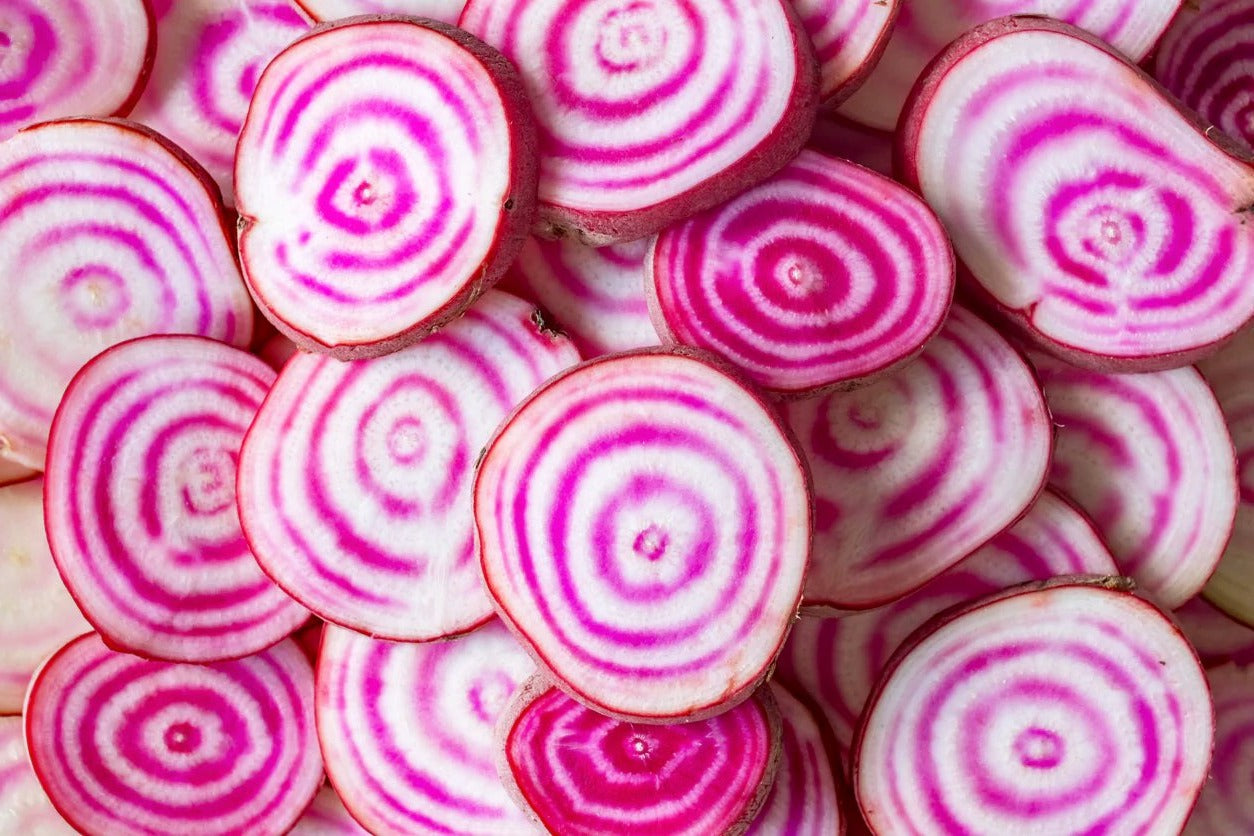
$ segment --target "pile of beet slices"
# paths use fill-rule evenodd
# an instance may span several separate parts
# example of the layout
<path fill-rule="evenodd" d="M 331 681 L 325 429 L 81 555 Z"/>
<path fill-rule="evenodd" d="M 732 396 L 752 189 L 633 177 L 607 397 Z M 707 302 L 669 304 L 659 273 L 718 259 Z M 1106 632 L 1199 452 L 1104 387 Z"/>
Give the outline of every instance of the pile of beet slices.
<path fill-rule="evenodd" d="M 0 834 L 184 835 L 722 836 L 1177 834 L 1241 836 L 1254 824 L 1254 0 L 1 0 L 0 10 L 0 566 Z"/>

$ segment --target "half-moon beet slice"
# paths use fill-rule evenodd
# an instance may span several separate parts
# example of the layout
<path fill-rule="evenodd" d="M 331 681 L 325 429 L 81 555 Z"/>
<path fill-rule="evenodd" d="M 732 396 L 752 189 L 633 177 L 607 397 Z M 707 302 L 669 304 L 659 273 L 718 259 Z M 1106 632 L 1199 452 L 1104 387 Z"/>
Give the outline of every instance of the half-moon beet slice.
<path fill-rule="evenodd" d="M 788 0 L 690 0 L 680 6 L 641 0 L 469 0 L 458 24 L 501 50 L 519 68 L 540 122 L 540 231 L 550 238 L 574 233 L 594 245 L 639 238 L 717 204 L 775 172 L 797 153 L 811 130 L 817 105 L 818 71 L 811 44 Z"/>
<path fill-rule="evenodd" d="M 887 45 L 901 6 L 909 7 L 910 3 L 896 0 L 792 0 L 815 49 L 820 66 L 820 93 L 825 106 L 832 107 L 847 98 L 862 82 L 872 70 Z"/>
<path fill-rule="evenodd" d="M 0 832 L 24 836 L 73 836 L 79 832 L 70 826 L 57 811 L 40 785 L 30 763 L 23 737 L 23 719 L 19 716 L 2 716 L 0 720 Z"/>
<path fill-rule="evenodd" d="M 691 355 L 644 349 L 588 362 L 547 382 L 505 422 L 485 451 L 475 484 L 475 515 L 482 568 L 493 601 L 505 620 L 573 696 L 600 711 L 629 720 L 667 722 L 713 715 L 746 698 L 768 673 L 798 608 L 810 545 L 810 494 L 804 465 L 774 413 L 752 390 L 719 368 Z"/>
<path fill-rule="evenodd" d="M 1152 79 L 1106 45 L 1076 28 L 1045 18 L 1005 18 L 976 28 L 950 46 L 916 88 L 899 132 L 899 162 L 905 182 L 918 190 L 946 224 L 960 260 L 970 269 L 972 289 L 1044 348 L 1080 366 L 1129 372 L 1181 367 L 1213 351 L 1254 315 L 1254 225 L 1245 221 L 1254 197 L 1254 166 L 1229 142 L 1180 107 Z"/>
<path fill-rule="evenodd" d="M 1189 836 L 1226 836 L 1254 832 L 1254 780 L 1251 775 L 1250 764 L 1254 756 L 1254 666 L 1228 664 L 1208 671 L 1207 675 L 1216 714 L 1215 747 L 1210 777 L 1203 789 L 1185 831 Z"/>
<path fill-rule="evenodd" d="M 236 203 L 241 217 L 239 243 L 245 277 L 259 306 L 276 327 L 303 348 L 344 359 L 379 356 L 414 342 L 462 313 L 478 295 L 493 284 L 517 254 L 534 219 L 536 154 L 533 118 L 517 73 L 499 53 L 466 33 L 432 20 L 363 17 L 321 26 L 280 53 L 263 71 L 238 143 L 235 170 Z"/>
<path fill-rule="evenodd" d="M 296 0 L 316 21 L 328 21 L 360 15 L 397 14 L 432 19 L 451 24 L 456 24 L 466 0 Z"/>
<path fill-rule="evenodd" d="M 1244 664 L 1254 663 L 1254 630 L 1231 618 L 1201 597 L 1196 597 L 1172 611 L 1184 634 L 1196 650 L 1203 665 L 1209 668 L 1229 662 Z"/>
<path fill-rule="evenodd" d="M 785 412 L 810 464 L 814 480 L 816 524 L 810 574 L 805 591 L 805 606 L 812 611 L 869 609 L 905 596 L 974 551 L 1013 523 L 1029 507 L 1044 485 L 1052 447 L 1051 424 L 1040 389 L 1023 358 L 989 326 L 966 310 L 955 306 L 941 331 L 914 362 L 862 389 L 789 404 Z"/>
<path fill-rule="evenodd" d="M 1207 777 L 1214 729 L 1212 705 L 1203 672 L 1194 653 L 1172 622 L 1152 604 L 1130 593 L 1118 580 L 1077 578 L 1015 588 L 946 613 L 916 632 L 894 659 L 869 703 L 851 761 L 858 802 L 871 830 L 880 833 L 1178 833 Z"/>

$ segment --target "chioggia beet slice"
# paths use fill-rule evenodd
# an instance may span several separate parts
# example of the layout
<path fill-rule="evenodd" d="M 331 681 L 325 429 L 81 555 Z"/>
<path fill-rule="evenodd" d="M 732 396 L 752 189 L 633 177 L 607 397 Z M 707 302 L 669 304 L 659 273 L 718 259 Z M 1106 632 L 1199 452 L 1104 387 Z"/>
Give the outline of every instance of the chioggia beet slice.
<path fill-rule="evenodd" d="M 316 21 L 327 21 L 367 14 L 399 14 L 432 19 L 455 25 L 465 4 L 465 0 L 296 0 Z"/>
<path fill-rule="evenodd" d="M 6 0 L 0 12 L 0 46 L 5 60 L 0 78 L 0 141 L 27 125 L 51 119 L 75 116 L 126 116 L 144 88 L 151 70 L 157 38 L 151 9 L 144 0 Z"/>
<path fill-rule="evenodd" d="M 550 832 L 567 836 L 592 836 L 630 831 L 668 836 L 733 836 L 744 833 L 766 800 L 781 761 L 781 718 L 770 688 L 760 688 L 751 698 L 712 718 L 665 725 L 643 725 L 610 718 L 578 703 L 540 674 L 524 684 L 498 723 L 500 773 L 518 802 Z"/>
<path fill-rule="evenodd" d="M 219 194 L 205 173 L 163 140 L 135 124 L 116 121 L 70 120 L 34 126 L 0 144 L 0 251 L 5 257 L 0 282 L 7 303 L 0 307 L 0 454 L 31 468 L 43 469 L 48 426 L 66 385 L 81 366 L 107 346 L 150 333 L 196 333 L 244 346 L 251 338 L 253 311 L 228 239 Z"/>
<path fill-rule="evenodd" d="M 946 613 L 916 632 L 896 656 L 868 704 L 852 758 L 856 797 L 868 824 L 876 833 L 1178 833 L 1207 776 L 1214 730 L 1213 711 L 1203 671 L 1189 645 L 1164 613 L 1116 579 L 1074 579 L 1024 585 Z"/>
<path fill-rule="evenodd" d="M 264 314 L 300 347 L 345 359 L 379 356 L 414 342 L 462 313 L 511 264 L 534 220 L 536 161 L 534 120 L 516 71 L 499 53 L 463 31 L 428 19 L 363 17 L 321 26 L 283 51 L 263 71 L 238 143 L 235 167 L 236 202 L 241 217 L 239 243 L 246 281 Z"/>
<path fill-rule="evenodd" d="M 642 237 L 720 202 L 775 172 L 796 154 L 810 132 L 817 106 L 818 70 L 811 45 L 790 3 L 785 0 L 692 0 L 678 7 L 665 0 L 608 0 L 594 4 L 574 0 L 470 0 L 458 24 L 499 49 L 518 66 L 540 123 L 540 231 L 550 238 L 575 233 L 586 243 L 597 245 Z"/>
<path fill-rule="evenodd" d="M 1254 666 L 1228 664 L 1207 671 L 1207 676 L 1215 711 L 1215 745 L 1210 774 L 1184 832 L 1190 836 L 1229 836 L 1233 834 L 1254 832 L 1254 780 L 1249 765 L 1254 756 Z"/>
<path fill-rule="evenodd" d="M 846 99 L 862 82 L 872 70 L 887 45 L 900 6 L 910 4 L 895 0 L 792 0 L 813 45 L 820 65 L 820 90 L 824 105 L 830 107 Z"/>
<path fill-rule="evenodd" d="M 1208 668 L 1229 662 L 1244 664 L 1254 663 L 1254 630 L 1232 619 L 1201 597 L 1195 597 L 1174 610 L 1173 614 L 1181 626 L 1182 631 L 1196 650 L 1202 663 Z"/>
<path fill-rule="evenodd" d="M 283 589 L 323 619 L 381 638 L 417 641 L 457 635 L 487 621 L 493 613 L 475 554 L 471 491 L 477 456 L 507 413 L 545 380 L 580 360 L 569 341 L 538 328 L 533 306 L 499 291 L 490 291 L 460 319 L 420 343 L 384 357 L 345 363 L 321 355 L 299 354 L 284 367 L 244 440 L 239 466 L 238 505 L 245 534 L 260 565 Z"/>
<path fill-rule="evenodd" d="M 954 43 L 915 89 L 898 138 L 903 180 L 919 191 L 946 224 L 960 260 L 971 270 L 971 288 L 1048 351 L 1085 367 L 1128 372 L 1180 367 L 1210 353 L 1254 315 L 1254 224 L 1246 224 L 1246 210 L 1254 201 L 1254 165 L 1175 102 L 1150 78 L 1100 41 L 1066 24 L 1044 18 L 1006 18 L 978 27 Z"/>
<path fill-rule="evenodd" d="M 720 206 L 660 232 L 646 262 L 646 286 L 655 327 L 666 341 L 707 349 L 729 360 L 765 389 L 784 396 L 805 396 L 854 385 L 893 369 L 916 355 L 943 324 L 953 293 L 955 261 L 944 231 L 926 204 L 897 183 L 851 163 L 807 149 L 775 175 Z"/>
<path fill-rule="evenodd" d="M 829 156 L 849 160 L 886 176 L 893 176 L 893 134 L 865 127 L 832 113 L 821 113 L 817 119 L 809 140 L 809 147 Z"/>
<path fill-rule="evenodd" d="M 369 832 L 364 829 L 349 813 L 333 787 L 328 784 L 323 787 L 315 797 L 313 802 L 287 836 L 370 836 Z"/>
<path fill-rule="evenodd" d="M 1073 574 L 1117 575 L 1115 563 L 1088 520 L 1058 496 L 1046 490 L 1023 519 L 970 556 L 908 596 L 883 607 L 838 618 L 804 617 L 795 625 L 782 653 L 776 675 L 779 679 L 812 699 L 821 707 L 841 749 L 847 752 L 866 701 L 893 653 L 911 633 L 940 611 L 1023 582 Z"/>
<path fill-rule="evenodd" d="M 39 783 L 30 763 L 23 737 L 23 719 L 18 716 L 0 716 L 0 832 L 23 836 L 72 836 L 78 832 L 67 823 L 53 806 Z"/>
<path fill-rule="evenodd" d="M 71 384 L 56 414 L 50 439 L 44 503 L 49 544 L 62 577 L 81 609 L 111 647 L 149 657 L 196 663 L 251 654 L 294 632 L 310 615 L 265 576 L 248 548 L 236 508 L 235 478 L 241 441 L 276 375 L 260 359 L 224 344 L 193 336 L 152 336 L 118 345 L 89 362 Z"/>
<path fill-rule="evenodd" d="M 1001 336 L 968 311 L 955 305 L 945 325 L 916 361 L 862 389 L 789 404 L 785 415 L 810 464 L 814 480 L 816 518 L 812 563 L 805 593 L 805 605 L 812 611 L 869 609 L 905 596 L 971 553 L 1013 523 L 1033 503 L 1045 482 L 1052 444 L 1051 425 L 1042 394 L 1024 360 Z"/>
<path fill-rule="evenodd" d="M 508 418 L 486 449 L 475 483 L 474 505 L 481 564 L 496 610 L 570 694 L 595 709 L 623 719 L 658 722 L 696 719 L 723 711 L 747 697 L 767 675 L 797 611 L 810 547 L 810 490 L 803 462 L 771 408 L 735 377 L 698 357 L 654 349 L 614 355 L 585 363 L 545 384 Z"/>
<path fill-rule="evenodd" d="M 320 739 L 330 779 L 353 816 L 371 832 L 405 834 L 455 833 L 467 836 L 521 836 L 538 832 L 507 794 L 495 767 L 496 725 L 512 694 L 536 669 L 533 662 L 498 620 L 448 643 L 407 644 L 382 641 L 328 625 L 318 666 L 317 716 Z"/>
<path fill-rule="evenodd" d="M 233 661 L 196 665 L 145 660 L 108 649 L 96 634 L 87 634 L 59 649 L 40 669 L 26 698 L 25 739 L 39 781 L 60 813 L 80 831 L 115 836 L 170 834 L 277 836 L 286 833 L 313 799 L 324 778 L 314 725 L 314 685 L 312 668 L 294 643 L 286 640 L 256 655 Z"/>
<path fill-rule="evenodd" d="M 1032 354 L 1056 428 L 1057 443 L 1049 478 L 1050 485 L 1075 501 L 1092 518 L 1124 574 L 1131 575 L 1162 607 L 1175 608 L 1199 592 L 1217 566 L 1231 535 L 1238 504 L 1238 483 L 1233 445 L 1213 393 L 1194 368 L 1130 375 L 1109 374 L 1080 369 L 1041 354 Z"/>

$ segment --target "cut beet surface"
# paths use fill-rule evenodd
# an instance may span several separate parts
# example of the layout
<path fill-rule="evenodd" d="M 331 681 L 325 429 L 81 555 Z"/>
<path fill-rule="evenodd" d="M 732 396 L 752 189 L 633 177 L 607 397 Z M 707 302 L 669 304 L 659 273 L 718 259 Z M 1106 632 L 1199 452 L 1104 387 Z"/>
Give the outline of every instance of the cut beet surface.
<path fill-rule="evenodd" d="M 824 106 L 831 107 L 841 102 L 854 92 L 873 69 L 887 45 L 901 6 L 909 7 L 910 3 L 896 0 L 792 0 L 813 45 L 821 68 L 820 88 Z"/>
<path fill-rule="evenodd" d="M 466 0 L 296 0 L 317 21 L 328 21 L 360 15 L 397 14 L 433 19 L 455 25 Z"/>
<path fill-rule="evenodd" d="M 52 805 L 33 771 L 23 738 L 23 719 L 18 716 L 0 716 L 0 832 L 23 836 L 73 836 L 79 832 L 70 826 Z"/>

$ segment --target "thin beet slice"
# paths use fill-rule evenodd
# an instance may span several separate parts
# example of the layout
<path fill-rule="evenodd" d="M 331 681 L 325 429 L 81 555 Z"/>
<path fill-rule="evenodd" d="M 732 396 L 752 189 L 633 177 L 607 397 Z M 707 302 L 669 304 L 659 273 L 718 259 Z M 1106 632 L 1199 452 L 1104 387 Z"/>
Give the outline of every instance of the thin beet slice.
<path fill-rule="evenodd" d="M 253 653 L 294 632 L 310 615 L 261 573 L 241 530 L 235 499 L 235 477 L 241 442 L 275 375 L 259 358 L 218 342 L 192 336 L 152 336 L 118 345 L 89 362 L 70 385 L 56 415 L 50 440 L 44 504 L 49 543 L 59 571 L 83 612 L 112 647 L 147 657 L 193 662 L 234 658 Z"/>
<path fill-rule="evenodd" d="M 915 633 L 890 664 L 864 715 L 852 761 L 858 803 L 872 831 L 885 833 L 1178 833 L 1207 777 L 1214 728 L 1212 707 L 1203 672 L 1190 646 L 1163 612 L 1113 579 L 1076 579 L 1021 586 L 946 613 Z"/>
<path fill-rule="evenodd" d="M 1044 348 L 1081 366 L 1127 372 L 1180 367 L 1212 352 L 1254 315 L 1254 228 L 1243 214 L 1254 201 L 1254 165 L 1177 104 L 1151 79 L 1108 46 L 1074 27 L 1046 18 L 1004 18 L 976 28 L 948 48 L 916 88 L 899 132 L 898 159 L 905 182 L 921 193 L 949 229 L 958 257 L 970 269 L 972 290 Z"/>
<path fill-rule="evenodd" d="M 499 53 L 466 33 L 432 20 L 361 17 L 321 26 L 280 53 L 263 71 L 238 143 L 235 170 L 236 199 L 241 218 L 239 244 L 246 281 L 263 312 L 279 330 L 303 348 L 345 359 L 378 356 L 411 344 L 462 313 L 478 295 L 494 283 L 516 255 L 535 217 L 534 121 L 516 72 Z"/>
<path fill-rule="evenodd" d="M 72 836 L 79 833 L 66 822 L 51 803 L 38 781 L 30 763 L 23 737 L 23 720 L 20 716 L 0 717 L 0 832 L 23 836 Z"/>
<path fill-rule="evenodd" d="M 540 122 L 540 230 L 550 238 L 574 233 L 593 245 L 636 239 L 719 203 L 778 170 L 798 151 L 811 129 L 817 104 L 817 68 L 811 45 L 791 5 L 784 0 L 692 0 L 680 6 L 625 0 L 589 3 L 580 0 L 470 0 L 458 24 L 500 49 L 519 69 Z"/>
<path fill-rule="evenodd" d="M 809 147 L 829 156 L 849 160 L 886 176 L 893 176 L 893 137 L 891 133 L 868 128 L 842 118 L 838 114 L 823 113 L 817 118 L 808 143 Z"/>
<path fill-rule="evenodd" d="M 492 290 L 461 318 L 419 344 L 384 357 L 347 363 L 312 354 L 300 354 L 285 365 L 244 440 L 238 475 L 238 505 L 245 534 L 260 565 L 290 595 L 324 619 L 379 638 L 416 641 L 437 639 L 466 632 L 494 615 L 474 551 L 471 489 L 477 456 L 507 413 L 548 378 L 580 360 L 569 341 L 538 328 L 531 304 Z"/>
<path fill-rule="evenodd" d="M 719 368 L 691 355 L 644 349 L 590 361 L 541 386 L 504 424 L 487 448 L 477 474 L 474 505 L 482 569 L 494 603 L 506 622 L 573 696 L 600 711 L 626 719 L 654 722 L 694 719 L 723 711 L 748 696 L 767 675 L 798 607 L 810 544 L 810 493 L 804 465 L 774 413 L 751 390 Z"/>
<path fill-rule="evenodd" d="M 375 833 L 455 833 L 470 836 L 523 836 L 537 832 L 508 796 L 495 768 L 496 722 L 517 687 L 535 670 L 534 664 L 501 623 L 494 621 L 468 635 L 445 643 L 405 644 L 381 641 L 328 625 L 318 666 L 317 725 L 330 779 L 353 816 Z"/>
<path fill-rule="evenodd" d="M 296 0 L 316 21 L 328 21 L 360 15 L 397 14 L 432 19 L 451 24 L 456 24 L 466 0 Z"/>
<path fill-rule="evenodd" d="M 332 786 L 328 784 L 320 790 L 309 807 L 287 836 L 372 836 L 350 814 Z"/>
<path fill-rule="evenodd" d="M 1231 662 L 1242 664 L 1254 663 L 1254 630 L 1231 618 L 1201 597 L 1190 600 L 1173 611 L 1182 631 L 1196 650 L 1202 663 L 1208 668 Z"/>
<path fill-rule="evenodd" d="M 1216 725 L 1214 754 L 1210 774 L 1184 832 L 1191 836 L 1226 836 L 1254 832 L 1254 786 L 1249 765 L 1254 754 L 1254 666 L 1229 664 L 1208 671 L 1207 678 L 1214 704 Z"/>
<path fill-rule="evenodd" d="M 1214 571 L 1232 533 L 1238 502 L 1238 483 L 1232 443 L 1214 395 L 1197 371 L 1191 368 L 1133 375 L 1114 375 L 1080 369 L 1036 353 L 1033 357 L 1057 430 L 1057 441 L 1049 484 L 1073 500 L 1092 517 L 1123 573 L 1131 576 L 1164 607 L 1175 608 L 1198 593 Z"/>
<path fill-rule="evenodd" d="M 768 687 L 729 711 L 703 720 L 667 725 L 639 725 L 607 717 L 576 701 L 542 675 L 536 675 L 521 688 L 499 722 L 499 771 L 519 803 L 550 832 L 571 836 L 595 836 L 632 831 L 663 836 L 735 836 L 744 832 L 764 803 L 776 775 L 781 755 L 781 718 Z"/>
<path fill-rule="evenodd" d="M 59 812 L 80 831 L 118 836 L 193 833 L 203 836 L 242 834 L 273 836 L 286 833 L 313 799 L 322 781 L 322 764 L 314 727 L 313 669 L 293 642 L 283 642 L 255 656 L 206 666 L 150 661 L 108 649 L 96 634 L 73 640 L 50 657 L 34 679 L 25 704 L 25 739 L 37 777 Z"/>
<path fill-rule="evenodd" d="M 27 467 L 43 469 L 48 427 L 66 385 L 81 366 L 107 346 L 150 333 L 196 333 L 244 346 L 252 336 L 252 309 L 229 242 L 219 195 L 205 174 L 168 143 L 137 125 L 120 121 L 69 120 L 30 127 L 0 145 L 0 253 L 5 254 L 0 285 L 7 303 L 0 307 L 0 453 Z"/>
<path fill-rule="evenodd" d="M 775 175 L 724 204 L 659 233 L 646 264 L 650 308 L 658 332 L 668 341 L 713 351 L 737 366 L 759 385 L 781 396 L 811 396 L 836 388 L 849 388 L 896 368 L 915 356 L 941 327 L 953 296 L 954 262 L 948 239 L 935 216 L 921 200 L 897 183 L 851 163 L 807 149 Z"/>
<path fill-rule="evenodd" d="M 1025 361 L 993 329 L 966 310 L 955 306 L 941 332 L 913 363 L 860 390 L 789 404 L 785 412 L 810 464 L 815 484 L 816 526 L 811 570 L 804 601 L 811 610 L 869 609 L 903 597 L 971 553 L 1013 523 L 1036 498 L 1044 484 L 1051 451 L 1051 425 L 1042 395 Z"/>
<path fill-rule="evenodd" d="M 890 0 L 792 0 L 815 50 L 820 66 L 820 91 L 824 106 L 832 107 L 852 94 L 872 70 L 888 43 L 900 6 L 910 6 L 909 1 Z"/>

